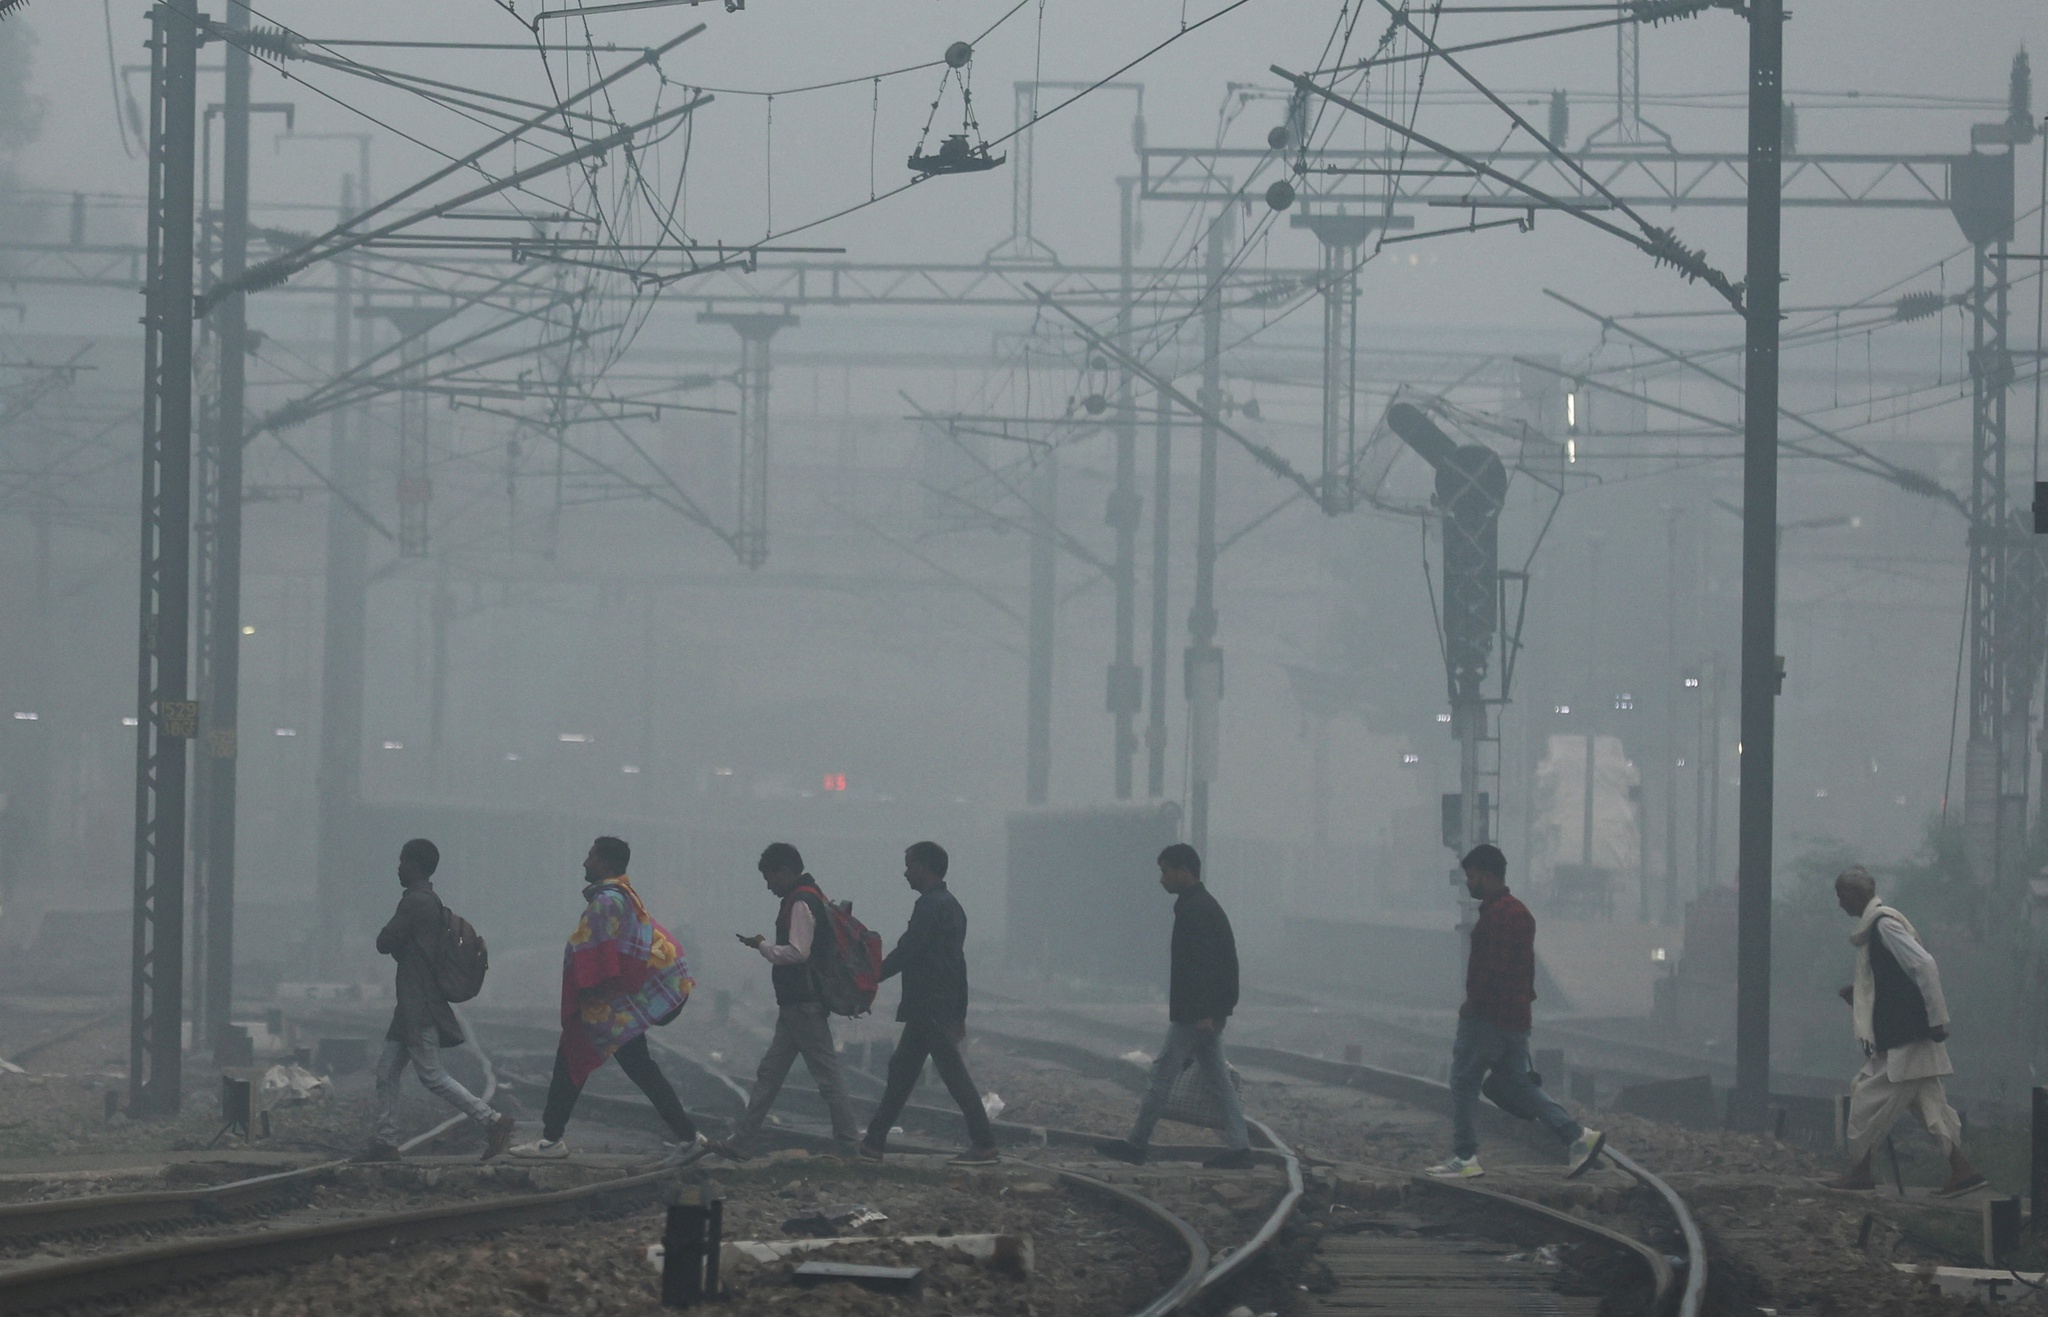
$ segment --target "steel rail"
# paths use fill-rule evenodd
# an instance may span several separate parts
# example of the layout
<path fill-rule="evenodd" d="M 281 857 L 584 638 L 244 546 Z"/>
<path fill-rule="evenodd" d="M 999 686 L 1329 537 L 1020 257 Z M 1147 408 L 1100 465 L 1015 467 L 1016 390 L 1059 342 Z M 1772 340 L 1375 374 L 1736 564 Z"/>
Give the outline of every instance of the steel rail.
<path fill-rule="evenodd" d="M 1337 1062 L 1276 1048 L 1234 1043 L 1231 1054 L 1248 1063 L 1319 1082 L 1371 1092 L 1396 1101 L 1440 1111 L 1450 1110 L 1449 1086 L 1424 1077 L 1347 1062 Z M 1708 1259 L 1703 1237 L 1684 1199 L 1669 1184 L 1610 1144 L 1604 1154 L 1660 1198 L 1672 1215 L 1686 1244 L 1685 1280 L 1677 1317 L 1699 1317 L 1707 1283 Z M 1627 1248 L 1648 1267 L 1656 1288 L 1655 1311 L 1663 1311 L 1676 1284 L 1675 1271 L 1662 1253 L 1625 1233 L 1579 1219 L 1519 1196 L 1457 1184 L 1491 1200 L 1602 1237 Z M 1079 1046 L 1046 1040 L 1017 1040 L 1032 1043 L 1034 1052 L 1045 1059 L 1079 1061 L 1091 1067 L 1128 1066 Z M 1523 1133 L 1524 1125 L 1488 1104 L 1480 1108 L 1480 1115 L 1512 1135 Z M 1268 1127 L 1258 1124 L 1260 1130 L 1299 1172 L 1292 1154 Z M 1060 1012 L 1068 1022 L 1088 1026 L 1099 1024 L 1083 1016 Z M 978 1034 L 1008 1043 L 1012 1037 L 977 1029 Z M 1260 1233 L 1269 1243 L 1271 1236 L 1263 1227 Z M 1249 1243 L 1240 1253 L 1251 1254 Z"/>
<path fill-rule="evenodd" d="M 331 1177 L 342 1163 L 331 1161 L 214 1186 L 182 1190 L 157 1190 L 82 1196 L 0 1206 L 0 1241 L 13 1242 L 72 1234 L 127 1229 L 191 1221 L 211 1221 L 258 1204 L 293 1195 L 324 1178 Z"/>
<path fill-rule="evenodd" d="M 18 1313 L 219 1276 L 274 1268 L 356 1253 L 387 1250 L 398 1243 L 495 1231 L 572 1218 L 598 1208 L 613 1208 L 653 1198 L 680 1167 L 667 1168 L 556 1192 L 517 1196 L 483 1204 L 458 1204 L 226 1237 L 175 1242 L 0 1272 L 0 1311 Z"/>
<path fill-rule="evenodd" d="M 1063 1183 L 1109 1199 L 1121 1206 L 1133 1209 L 1168 1227 L 1178 1236 L 1189 1257 L 1188 1265 L 1182 1275 L 1170 1288 L 1131 1317 L 1165 1317 L 1182 1309 L 1200 1290 L 1210 1269 L 1211 1255 L 1206 1243 L 1190 1224 L 1155 1200 L 1127 1188 L 1074 1171 L 1060 1170 L 1056 1173 Z"/>

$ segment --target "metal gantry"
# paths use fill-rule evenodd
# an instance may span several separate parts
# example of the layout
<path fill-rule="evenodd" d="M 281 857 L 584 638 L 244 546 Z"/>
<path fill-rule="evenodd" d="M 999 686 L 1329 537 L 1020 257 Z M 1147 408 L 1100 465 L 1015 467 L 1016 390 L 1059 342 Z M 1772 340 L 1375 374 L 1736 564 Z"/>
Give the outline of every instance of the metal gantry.
<path fill-rule="evenodd" d="M 129 1106 L 136 1115 L 176 1113 L 181 1103 L 183 973 L 188 745 L 197 732 L 199 710 L 188 689 L 193 414 L 194 176 L 198 27 L 191 13 L 168 3 L 152 8 L 147 267 L 144 295 L 143 468 L 133 896 Z"/>

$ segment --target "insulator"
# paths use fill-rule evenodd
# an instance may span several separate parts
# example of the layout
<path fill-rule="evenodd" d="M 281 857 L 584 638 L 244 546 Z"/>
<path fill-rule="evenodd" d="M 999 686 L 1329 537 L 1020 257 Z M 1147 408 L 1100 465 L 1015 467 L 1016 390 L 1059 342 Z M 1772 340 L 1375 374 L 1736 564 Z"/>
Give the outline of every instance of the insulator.
<path fill-rule="evenodd" d="M 1716 0 L 1633 0 L 1629 7 L 1630 12 L 1635 21 L 1654 25 L 1665 21 L 1694 17 L 1709 8 L 1716 7 Z"/>
<path fill-rule="evenodd" d="M 300 58 L 303 53 L 296 36 L 274 26 L 254 25 L 243 34 L 241 39 L 246 48 L 253 53 L 266 53 L 282 59 Z"/>
<path fill-rule="evenodd" d="M 1926 318 L 1938 314 L 1944 307 L 1946 299 L 1942 293 L 1927 291 L 1917 291 L 1901 296 L 1894 305 L 1894 320 L 1901 322 L 1908 322 Z"/>

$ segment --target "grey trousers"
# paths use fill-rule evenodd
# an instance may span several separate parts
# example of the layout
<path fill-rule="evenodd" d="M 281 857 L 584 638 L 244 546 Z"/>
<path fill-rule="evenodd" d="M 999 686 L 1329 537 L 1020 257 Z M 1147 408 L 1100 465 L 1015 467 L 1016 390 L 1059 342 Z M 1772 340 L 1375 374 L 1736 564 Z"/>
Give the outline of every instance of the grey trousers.
<path fill-rule="evenodd" d="M 377 1140 L 396 1147 L 401 1137 L 398 1114 L 400 1082 L 407 1064 L 413 1065 L 424 1088 L 483 1126 L 496 1119 L 498 1113 L 447 1073 L 440 1063 L 437 1037 L 431 1024 L 406 1041 L 387 1040 L 375 1072 L 377 1100 Z"/>
<path fill-rule="evenodd" d="M 852 1142 L 858 1134 L 842 1081 L 828 1014 L 820 1002 L 780 1006 L 772 1039 L 760 1062 L 747 1110 L 734 1129 L 732 1138 L 741 1142 L 756 1135 L 765 1121 L 797 1056 L 801 1055 L 829 1111 L 834 1138 Z"/>

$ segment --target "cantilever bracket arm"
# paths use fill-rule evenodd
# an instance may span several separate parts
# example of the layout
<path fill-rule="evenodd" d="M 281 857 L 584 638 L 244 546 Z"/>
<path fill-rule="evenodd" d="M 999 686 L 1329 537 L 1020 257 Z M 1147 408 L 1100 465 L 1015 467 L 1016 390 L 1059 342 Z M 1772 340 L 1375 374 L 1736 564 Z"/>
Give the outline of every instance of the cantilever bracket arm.
<path fill-rule="evenodd" d="M 1025 288 L 1040 300 L 1041 305 L 1048 307 L 1069 321 L 1089 340 L 1090 344 L 1190 413 L 1235 441 L 1263 467 L 1296 485 L 1304 494 L 1321 504 L 1322 495 L 1317 484 L 1303 475 L 1275 450 L 1238 432 L 1215 413 L 1188 396 L 1110 339 L 1103 336 L 1040 289 L 1026 282 Z"/>
<path fill-rule="evenodd" d="M 1569 198 L 1558 198 L 1480 160 L 1407 127 L 1305 77 L 1273 64 L 1270 70 L 1303 92 L 1314 94 L 1373 123 L 1531 199 L 1542 208 L 1559 210 L 1638 248 L 1658 263 L 1673 265 L 1687 281 L 1702 280 L 1718 291 L 1738 313 L 1745 313 L 1742 286 L 1705 261 L 1703 255 L 1688 248 L 1670 231 L 1652 226 L 1648 234 L 1638 234 L 1599 217 Z"/>

